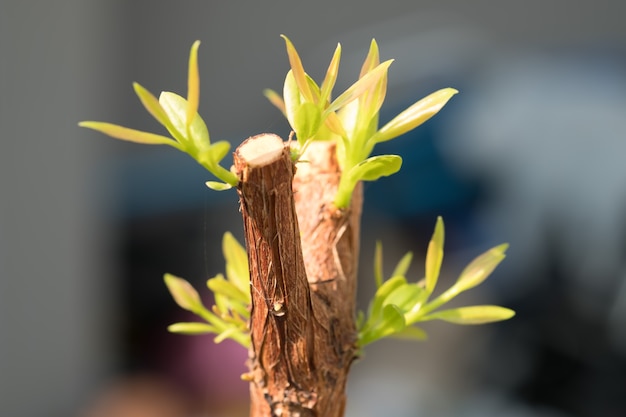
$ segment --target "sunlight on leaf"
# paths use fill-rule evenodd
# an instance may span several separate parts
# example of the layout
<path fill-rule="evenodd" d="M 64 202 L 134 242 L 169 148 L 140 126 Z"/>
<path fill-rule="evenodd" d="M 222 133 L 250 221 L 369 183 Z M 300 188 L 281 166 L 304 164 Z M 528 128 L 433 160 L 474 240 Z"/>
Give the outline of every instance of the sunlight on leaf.
<path fill-rule="evenodd" d="M 475 287 L 480 284 L 489 276 L 502 260 L 506 257 L 505 253 L 508 247 L 508 244 L 502 244 L 491 249 L 474 259 L 463 271 L 460 275 L 454 287 L 459 293 Z"/>
<path fill-rule="evenodd" d="M 182 308 L 189 311 L 197 313 L 204 308 L 201 300 L 197 291 L 193 288 L 189 282 L 179 277 L 169 274 L 164 274 L 164 280 L 166 285 L 175 302 Z"/>
<path fill-rule="evenodd" d="M 168 145 L 180 149 L 180 145 L 175 141 L 170 138 L 163 136 L 124 127 L 110 123 L 89 121 L 79 122 L 79 126 L 95 130 L 117 139 L 143 144 L 154 145 Z"/>
<path fill-rule="evenodd" d="M 321 86 L 320 99 L 321 105 L 325 106 L 328 100 L 330 99 L 332 90 L 336 82 L 338 74 L 338 70 L 340 62 L 341 52 L 341 45 L 337 43 L 337 46 L 332 58 Z"/>
<path fill-rule="evenodd" d="M 162 125 L 167 127 L 170 123 L 168 118 L 165 112 L 162 108 L 157 98 L 140 84 L 135 82 L 133 85 L 134 90 L 136 94 L 147 111 Z"/>
<path fill-rule="evenodd" d="M 436 223 L 435 230 L 429 243 L 426 257 L 425 268 L 425 275 L 426 289 L 429 294 L 432 293 L 435 287 L 439 276 L 444 254 L 443 250 L 444 244 L 444 224 L 441 216 L 439 216 Z"/>
<path fill-rule="evenodd" d="M 394 118 L 384 126 L 373 136 L 371 140 L 378 143 L 387 141 L 403 134 L 415 128 L 423 123 L 439 112 L 439 111 L 448 101 L 453 96 L 459 92 L 451 88 L 446 88 L 437 91 L 422 99 L 411 106 Z"/>
<path fill-rule="evenodd" d="M 485 305 L 474 306 L 455 308 L 456 309 L 442 310 L 428 315 L 422 320 L 431 320 L 438 319 L 457 324 L 470 325 L 489 323 L 506 320 L 511 318 L 516 314 L 513 310 L 499 306 Z"/>
<path fill-rule="evenodd" d="M 198 335 L 210 333 L 215 333 L 216 331 L 215 327 L 211 325 L 206 323 L 196 322 L 180 322 L 168 326 L 168 331 L 174 333 L 190 335 Z"/>
<path fill-rule="evenodd" d="M 198 111 L 199 104 L 200 84 L 198 64 L 198 50 L 200 43 L 198 39 L 192 45 L 189 58 L 188 79 L 188 85 L 187 102 L 188 102 L 186 115 L 187 127 L 192 123 Z"/>
<path fill-rule="evenodd" d="M 305 72 L 300 58 L 293 44 L 284 34 L 280 36 L 285 40 L 287 51 L 288 56 L 291 68 L 293 72 L 294 77 L 297 84 L 298 88 L 307 101 L 315 103 L 314 99 L 307 81 Z"/>

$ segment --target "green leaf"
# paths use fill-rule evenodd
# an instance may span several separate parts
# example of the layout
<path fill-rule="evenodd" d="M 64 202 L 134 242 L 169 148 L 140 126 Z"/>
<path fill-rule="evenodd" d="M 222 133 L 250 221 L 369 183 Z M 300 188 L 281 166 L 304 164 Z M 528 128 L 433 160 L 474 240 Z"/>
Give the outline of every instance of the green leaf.
<path fill-rule="evenodd" d="M 197 322 L 180 322 L 168 326 L 168 331 L 174 333 L 190 335 L 198 335 L 210 333 L 216 333 L 217 329 L 213 326 L 209 324 L 205 323 Z"/>
<path fill-rule="evenodd" d="M 296 112 L 294 121 L 295 123 L 295 130 L 300 147 L 318 131 L 321 123 L 321 113 L 317 106 L 312 103 L 305 102 L 300 106 Z"/>
<path fill-rule="evenodd" d="M 452 288 L 454 288 L 458 294 L 459 293 L 475 287 L 482 283 L 493 271 L 505 257 L 505 253 L 508 247 L 508 244 L 502 244 L 491 249 L 480 255 L 467 265 L 460 275 L 457 281 Z"/>
<path fill-rule="evenodd" d="M 377 339 L 388 336 L 398 332 L 404 329 L 406 325 L 403 312 L 395 305 L 391 304 L 388 304 L 384 306 L 382 313 L 382 322 L 376 330 Z"/>
<path fill-rule="evenodd" d="M 197 314 L 202 311 L 204 307 L 197 291 L 192 287 L 190 283 L 182 278 L 169 274 L 164 274 L 164 280 L 166 285 L 175 302 L 182 308 Z"/>
<path fill-rule="evenodd" d="M 407 283 L 407 284 L 400 286 L 390 293 L 385 299 L 382 306 L 385 306 L 391 304 L 395 305 L 403 314 L 419 309 L 421 306 L 423 298 L 422 294 L 424 290 L 416 284 L 411 284 Z"/>
<path fill-rule="evenodd" d="M 315 103 L 310 87 L 307 81 L 305 72 L 300 58 L 293 44 L 284 34 L 280 36 L 285 40 L 288 57 L 292 71 L 299 90 L 308 102 Z"/>
<path fill-rule="evenodd" d="M 330 99 L 332 90 L 336 82 L 340 60 L 341 54 L 341 45 L 337 43 L 337 46 L 332 58 L 321 86 L 320 101 L 321 106 L 325 106 Z"/>
<path fill-rule="evenodd" d="M 222 191 L 227 190 L 232 188 L 232 185 L 227 183 L 223 183 L 214 181 L 207 181 L 206 180 L 205 185 L 209 188 L 216 191 Z"/>
<path fill-rule="evenodd" d="M 212 160 L 215 164 L 219 164 L 220 161 L 227 155 L 229 151 L 231 146 L 228 141 L 219 141 L 210 145 L 208 152 Z"/>
<path fill-rule="evenodd" d="M 171 92 L 162 92 L 159 98 L 159 102 L 170 120 L 175 131 L 170 133 L 176 137 L 175 133 L 189 141 L 193 148 L 186 150 L 193 156 L 207 150 L 210 144 L 209 133 L 205 123 L 199 115 L 193 118 L 191 125 L 187 129 L 187 114 L 188 102 L 183 97 Z M 190 137 L 186 133 L 189 132 Z"/>
<path fill-rule="evenodd" d="M 453 96 L 459 92 L 451 88 L 445 88 L 435 92 L 417 102 L 405 110 L 380 129 L 371 139 L 375 143 L 384 142 L 399 136 L 417 127 L 435 115 L 447 102 Z"/>
<path fill-rule="evenodd" d="M 504 307 L 489 305 L 480 305 L 478 306 L 471 306 L 439 311 L 430 314 L 422 318 L 422 320 L 431 320 L 438 319 L 457 324 L 469 325 L 489 323 L 505 320 L 512 318 L 516 313 L 512 310 Z"/>
<path fill-rule="evenodd" d="M 168 118 L 165 112 L 162 108 L 157 98 L 151 93 L 137 82 L 133 82 L 133 88 L 136 94 L 145 108 L 158 122 L 167 127 L 170 123 Z"/>
<path fill-rule="evenodd" d="M 394 269 L 393 273 L 392 271 L 392 276 L 400 275 L 405 277 L 408 270 L 412 261 L 413 256 L 412 252 L 407 252 L 401 259 L 398 263 Z"/>
<path fill-rule="evenodd" d="M 286 118 L 286 116 L 285 103 L 282 98 L 278 93 L 273 90 L 269 89 L 262 90 L 264 95 L 270 102 L 272 104 L 280 110 Z"/>
<path fill-rule="evenodd" d="M 380 64 L 379 55 L 379 49 L 376 41 L 372 38 L 370 45 L 370 49 L 369 47 L 368 53 L 361 68 L 359 78 L 361 78 Z"/>
<path fill-rule="evenodd" d="M 352 181 L 355 183 L 359 181 L 374 181 L 383 176 L 389 176 L 399 171 L 402 164 L 402 158 L 396 155 L 378 155 L 362 161 L 352 168 L 349 174 Z"/>
<path fill-rule="evenodd" d="M 405 340 L 409 340 L 422 341 L 427 339 L 427 333 L 423 329 L 413 326 L 406 326 L 405 328 L 388 336 L 396 339 Z"/>
<path fill-rule="evenodd" d="M 382 258 L 383 252 L 382 243 L 379 241 L 377 241 L 376 244 L 374 256 L 374 277 L 377 289 L 383 284 L 383 256 Z M 398 274 L 393 274 L 396 275 Z"/>
<path fill-rule="evenodd" d="M 296 125 L 295 120 L 297 111 L 300 107 L 301 103 L 301 94 L 299 90 L 292 70 L 290 70 L 287 74 L 284 82 L 283 93 L 285 109 L 285 114 L 289 123 L 294 130 L 296 130 Z"/>
<path fill-rule="evenodd" d="M 389 60 L 382 63 L 362 77 L 332 102 L 326 110 L 324 115 L 337 110 L 359 97 L 377 83 L 380 79 L 386 75 L 387 71 L 393 60 Z"/>
<path fill-rule="evenodd" d="M 242 291 L 233 283 L 224 279 L 221 274 L 217 276 L 208 280 L 207 283 L 208 288 L 216 294 L 221 294 L 226 297 L 229 301 L 236 302 L 244 304 L 249 302 L 250 298 L 248 294 Z"/>
<path fill-rule="evenodd" d="M 232 338 L 236 340 L 238 339 L 237 335 L 241 336 L 243 332 L 239 329 L 235 327 L 229 327 L 222 332 L 217 335 L 214 339 L 214 341 L 217 345 L 223 341 L 228 338 Z"/>
<path fill-rule="evenodd" d="M 425 271 L 426 291 L 430 294 L 432 293 L 436 285 L 439 276 L 444 254 L 443 250 L 444 242 L 444 224 L 441 216 L 438 216 L 434 232 L 428 246 L 425 265 Z"/>
<path fill-rule="evenodd" d="M 189 128 L 197 114 L 199 105 L 199 95 L 200 83 L 198 65 L 198 50 L 200 43 L 198 39 L 192 45 L 189 58 L 188 71 L 188 87 L 186 116 L 187 126 Z"/>
<path fill-rule="evenodd" d="M 226 261 L 226 273 L 228 280 L 234 284 L 239 290 L 248 295 L 247 302 L 250 303 L 250 277 L 247 253 L 245 249 L 235 238 L 230 232 L 226 232 L 223 237 L 222 244 L 222 249 L 224 257 Z"/>
<path fill-rule="evenodd" d="M 377 320 L 382 310 L 385 299 L 397 288 L 408 284 L 405 278 L 401 276 L 395 276 L 384 282 L 378 289 L 375 294 L 374 298 L 371 303 L 369 315 L 370 319 Z"/>
<path fill-rule="evenodd" d="M 168 145 L 181 150 L 180 144 L 170 138 L 160 135 L 141 131 L 124 127 L 110 123 L 90 121 L 84 121 L 79 123 L 79 126 L 98 131 L 114 138 L 137 143 L 153 145 Z"/>

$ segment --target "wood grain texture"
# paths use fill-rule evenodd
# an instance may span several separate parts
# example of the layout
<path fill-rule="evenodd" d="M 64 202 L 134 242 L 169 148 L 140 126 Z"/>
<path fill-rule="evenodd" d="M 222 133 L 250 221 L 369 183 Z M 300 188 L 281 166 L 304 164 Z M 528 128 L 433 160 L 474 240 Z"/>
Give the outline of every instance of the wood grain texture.
<path fill-rule="evenodd" d="M 249 261 L 252 299 L 250 328 L 252 340 L 249 356 L 251 383 L 251 416 L 342 417 L 345 407 L 345 387 L 349 368 L 355 356 L 356 333 L 354 319 L 361 191 L 358 186 L 353 207 L 342 212 L 332 205 L 340 174 L 334 155 L 334 145 L 313 143 L 304 157 L 308 162 L 299 163 L 297 175 L 286 144 L 279 155 L 261 165 L 247 163 L 246 147 L 252 142 L 261 143 L 267 135 L 258 135 L 243 142 L 234 154 L 234 166 L 240 181 L 238 189 Z"/>

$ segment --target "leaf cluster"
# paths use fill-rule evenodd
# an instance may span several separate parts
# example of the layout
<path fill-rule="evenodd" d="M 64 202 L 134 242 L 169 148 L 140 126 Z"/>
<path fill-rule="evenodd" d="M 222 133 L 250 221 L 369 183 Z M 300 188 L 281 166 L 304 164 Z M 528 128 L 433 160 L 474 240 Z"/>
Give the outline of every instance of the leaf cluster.
<path fill-rule="evenodd" d="M 215 190 L 223 190 L 237 185 L 238 181 L 237 176 L 219 164 L 230 150 L 230 143 L 226 141 L 211 143 L 208 129 L 204 121 L 198 113 L 200 84 L 197 58 L 200 42 L 196 41 L 192 46 L 189 59 L 188 82 L 188 93 L 186 99 L 172 92 L 162 92 L 158 99 L 146 89 L 138 83 L 133 83 L 134 91 L 147 111 L 170 133 L 170 137 L 129 128 L 110 123 L 91 121 L 80 122 L 79 126 L 96 130 L 115 138 L 137 143 L 153 145 L 168 145 L 188 154 L 223 182 L 208 181 L 206 185 Z"/>
<path fill-rule="evenodd" d="M 370 156 L 375 145 L 395 138 L 415 128 L 436 114 L 457 91 L 451 88 L 439 90 L 413 104 L 382 127 L 378 128 L 379 112 L 386 95 L 388 70 L 393 60 L 380 62 L 378 46 L 375 40 L 371 41 L 369 51 L 362 66 L 358 80 L 336 98 L 332 99 L 332 90 L 336 82 L 341 54 L 341 45 L 338 44 L 328 67 L 325 77 L 320 86 L 305 72 L 302 62 L 292 42 L 283 35 L 291 68 L 285 79 L 282 98 L 276 91 L 266 90 L 265 95 L 286 117 L 296 135 L 301 154 L 311 140 L 334 140 L 337 144 L 337 157 L 343 172 L 334 202 L 338 208 L 345 208 L 349 205 L 353 189 L 359 181 L 374 181 L 382 177 L 394 174 L 401 168 L 402 160 L 399 155 L 388 155 Z"/>
<path fill-rule="evenodd" d="M 441 320 L 458 324 L 481 324 L 509 319 L 514 316 L 514 311 L 504 307 L 489 305 L 480 305 L 440 310 L 439 308 L 461 293 L 481 284 L 505 257 L 506 243 L 490 249 L 473 260 L 465 267 L 454 284 L 438 296 L 430 300 L 438 280 L 443 260 L 444 232 L 444 222 L 439 216 L 427 250 L 424 278 L 416 282 L 407 282 L 406 275 L 412 259 L 412 253 L 408 253 L 400 260 L 389 279 L 383 281 L 382 262 L 382 245 L 377 244 L 374 260 L 374 274 L 377 290 L 368 308 L 367 317 L 361 311 L 358 318 L 358 344 L 360 348 L 384 337 L 423 340 L 427 337 L 425 330 L 413 325 L 417 323 L 433 320 Z"/>
<path fill-rule="evenodd" d="M 248 348 L 250 341 L 248 323 L 250 314 L 249 307 L 251 302 L 250 289 L 250 282 L 246 251 L 243 247 L 228 231 L 223 237 L 222 246 L 223 253 L 226 263 L 226 277 L 221 273 L 207 281 L 208 288 L 214 293 L 215 303 L 210 310 L 205 307 L 198 293 L 189 282 L 179 277 L 169 274 L 165 274 L 164 281 L 175 302 L 182 308 L 195 314 L 201 318 L 204 322 L 183 322 L 170 325 L 167 330 L 175 333 L 195 335 L 211 333 L 216 334 L 215 341 L 217 343 L 229 338 Z"/>

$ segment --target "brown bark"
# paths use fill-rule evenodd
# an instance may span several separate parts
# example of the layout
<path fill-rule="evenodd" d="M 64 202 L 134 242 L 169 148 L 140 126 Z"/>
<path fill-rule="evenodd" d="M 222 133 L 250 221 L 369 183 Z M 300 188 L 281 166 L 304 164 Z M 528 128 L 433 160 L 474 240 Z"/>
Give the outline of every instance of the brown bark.
<path fill-rule="evenodd" d="M 251 383 L 251 417 L 286 416 L 342 417 L 345 409 L 345 388 L 348 371 L 355 356 L 356 333 L 354 315 L 359 236 L 359 222 L 362 197 L 360 186 L 355 192 L 352 207 L 347 210 L 337 210 L 332 203 L 341 173 L 335 159 L 334 145 L 330 143 L 313 143 L 300 163 L 294 180 L 295 168 L 286 145 L 275 135 L 258 135 L 243 142 L 234 154 L 235 169 L 240 178 L 239 191 L 251 277 L 251 345 L 249 356 Z"/>

